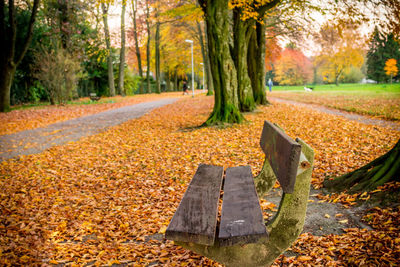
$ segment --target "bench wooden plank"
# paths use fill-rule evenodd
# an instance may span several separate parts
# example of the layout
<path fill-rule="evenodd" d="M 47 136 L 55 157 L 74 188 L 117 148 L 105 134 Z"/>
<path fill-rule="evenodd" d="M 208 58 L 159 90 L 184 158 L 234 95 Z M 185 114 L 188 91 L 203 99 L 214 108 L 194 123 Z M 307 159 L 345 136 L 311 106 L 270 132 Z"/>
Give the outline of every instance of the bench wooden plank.
<path fill-rule="evenodd" d="M 168 239 L 178 241 L 191 242 L 210 246 L 214 244 L 216 233 L 216 229 L 218 210 L 218 205 L 222 183 L 223 167 L 200 164 L 183 197 L 180 204 L 171 221 L 164 236 Z"/>
<path fill-rule="evenodd" d="M 268 237 L 263 217 L 250 166 L 240 166 L 227 169 L 224 185 L 224 191 L 222 209 L 220 228 L 218 238 L 220 246 L 229 246 L 240 243 L 240 244 L 253 243 L 257 242 L 262 237 Z"/>
<path fill-rule="evenodd" d="M 265 121 L 260 142 L 260 145 L 266 156 L 282 188 L 285 193 L 293 193 L 301 151 L 301 145 L 293 140 L 278 127 L 267 121 Z"/>

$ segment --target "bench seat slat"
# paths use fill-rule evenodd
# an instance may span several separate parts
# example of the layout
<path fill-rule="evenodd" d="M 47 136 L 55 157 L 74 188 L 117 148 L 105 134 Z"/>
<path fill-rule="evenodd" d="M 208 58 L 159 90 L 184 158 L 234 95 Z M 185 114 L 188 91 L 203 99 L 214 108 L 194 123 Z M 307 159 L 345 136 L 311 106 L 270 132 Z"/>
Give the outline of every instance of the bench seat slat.
<path fill-rule="evenodd" d="M 262 237 L 268 237 L 263 217 L 250 166 L 240 166 L 238 167 L 228 168 L 226 171 L 221 219 L 218 241 L 220 246 L 229 246 L 240 243 L 241 244 L 252 243 L 256 242 Z"/>
<path fill-rule="evenodd" d="M 196 243 L 210 246 L 214 244 L 216 233 L 216 229 L 218 210 L 218 203 L 220 196 L 220 192 L 222 184 L 223 171 L 223 167 L 210 165 L 200 164 L 185 193 L 178 208 L 173 217 L 165 233 L 166 238 L 171 240 Z"/>

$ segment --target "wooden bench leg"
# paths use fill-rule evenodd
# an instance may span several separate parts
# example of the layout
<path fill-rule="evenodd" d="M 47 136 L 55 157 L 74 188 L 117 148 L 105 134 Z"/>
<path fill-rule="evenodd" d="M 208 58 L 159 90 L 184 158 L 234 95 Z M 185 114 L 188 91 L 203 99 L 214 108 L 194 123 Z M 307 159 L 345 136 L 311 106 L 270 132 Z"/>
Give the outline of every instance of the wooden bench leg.
<path fill-rule="evenodd" d="M 284 194 L 282 198 L 280 207 L 273 221 L 267 227 L 269 231 L 269 240 L 260 239 L 257 243 L 242 245 L 236 245 L 227 247 L 207 246 L 183 242 L 177 242 L 175 243 L 227 266 L 268 266 L 272 264 L 276 258 L 286 250 L 297 238 L 303 228 L 308 200 L 314 156 L 313 150 L 306 144 L 298 138 L 297 142 L 301 144 L 303 153 L 310 164 L 307 170 L 301 172 L 297 175 L 294 190 L 292 194 Z"/>

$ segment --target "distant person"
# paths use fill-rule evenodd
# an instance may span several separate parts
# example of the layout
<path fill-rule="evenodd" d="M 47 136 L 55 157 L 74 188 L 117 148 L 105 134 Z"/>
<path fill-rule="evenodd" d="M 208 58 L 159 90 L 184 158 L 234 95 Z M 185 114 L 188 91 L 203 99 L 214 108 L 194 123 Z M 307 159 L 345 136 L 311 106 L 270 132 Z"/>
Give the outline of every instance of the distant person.
<path fill-rule="evenodd" d="M 187 82 L 185 81 L 183 81 L 183 95 L 188 94 L 188 89 Z"/>
<path fill-rule="evenodd" d="M 271 79 L 271 77 L 268 81 L 269 90 L 271 93 L 272 89 L 273 83 Z"/>

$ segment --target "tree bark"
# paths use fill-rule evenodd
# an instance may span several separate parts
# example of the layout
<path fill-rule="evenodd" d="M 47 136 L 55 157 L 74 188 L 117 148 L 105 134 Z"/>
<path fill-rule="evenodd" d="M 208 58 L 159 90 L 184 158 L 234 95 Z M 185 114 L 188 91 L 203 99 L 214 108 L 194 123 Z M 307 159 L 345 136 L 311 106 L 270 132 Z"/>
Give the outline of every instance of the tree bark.
<path fill-rule="evenodd" d="M 385 154 L 362 167 L 354 171 L 333 179 L 326 179 L 324 182 L 324 187 L 330 191 L 335 191 L 337 192 L 346 190 L 350 193 L 355 193 L 357 192 L 374 190 L 379 186 L 391 181 L 400 181 L 400 138 L 395 146 L 390 151 Z"/>
<path fill-rule="evenodd" d="M 41 0 L 34 0 L 27 33 L 21 46 L 22 48 L 19 54 L 16 54 L 16 34 L 17 28 L 15 16 L 15 10 L 14 1 L 10 0 L 8 6 L 8 22 L 5 21 L 5 1 L 1 0 L 0 3 L 0 112 L 6 112 L 10 110 L 10 91 L 16 69 L 25 55 L 31 42 L 33 34 L 33 28 L 35 21 L 40 1 Z"/>
<path fill-rule="evenodd" d="M 147 45 L 146 49 L 147 65 L 146 75 L 147 85 L 147 93 L 151 93 L 150 82 L 150 43 L 151 39 L 150 20 L 149 1 L 150 0 L 146 0 L 146 17 L 147 35 Z"/>
<path fill-rule="evenodd" d="M 120 60 L 119 69 L 118 84 L 118 88 L 119 94 L 125 96 L 126 94 L 124 87 L 124 79 L 125 59 L 125 44 L 126 40 L 125 29 L 125 18 L 126 4 L 126 0 L 122 0 L 121 20 L 121 41 Z"/>
<path fill-rule="evenodd" d="M 204 34 L 205 39 L 205 44 L 206 62 L 203 64 L 206 64 L 206 69 L 207 77 L 206 75 L 207 81 L 207 87 L 208 91 L 207 92 L 207 96 L 212 95 L 213 95 L 214 90 L 213 85 L 213 79 L 210 65 L 209 50 L 207 44 L 208 44 L 207 29 L 206 23 L 204 24 L 205 30 L 204 29 L 205 35 Z"/>
<path fill-rule="evenodd" d="M 254 25 L 253 19 L 244 21 L 240 18 L 242 14 L 241 9 L 235 8 L 233 11 L 233 34 L 234 42 L 233 57 L 235 64 L 237 72 L 237 77 L 239 102 L 240 112 L 247 112 L 252 111 L 256 108 L 253 95 L 252 86 L 248 71 L 248 66 L 247 62 L 248 58 L 248 48 L 250 40 L 251 34 L 251 29 Z"/>
<path fill-rule="evenodd" d="M 253 95 L 255 103 L 259 105 L 265 105 L 269 103 L 266 97 L 265 88 L 264 83 L 265 85 L 265 25 L 258 22 L 256 22 L 256 28 L 251 28 L 251 35 L 249 43 L 249 48 L 247 60 L 248 60 L 248 73 L 250 78 L 253 91 Z"/>
<path fill-rule="evenodd" d="M 140 94 L 143 94 L 143 86 L 142 82 L 143 78 L 143 72 L 141 59 L 141 55 L 139 47 L 137 29 L 136 15 L 137 9 L 137 0 L 132 0 L 133 16 L 134 36 L 135 45 L 136 55 L 138 63 L 138 67 L 139 75 L 141 79 L 139 85 L 139 90 Z"/>
<path fill-rule="evenodd" d="M 207 0 L 200 0 L 200 5 L 203 9 L 206 19 L 207 26 L 208 46 L 210 54 L 210 62 L 213 75 L 213 81 L 215 94 L 214 101 L 214 108 L 212 113 L 205 123 L 205 125 L 209 125 L 221 123 L 239 123 L 244 119 L 239 110 L 238 88 L 236 68 L 230 52 L 230 45 L 229 41 L 230 37 L 230 19 L 228 5 L 228 0 L 217 1 Z"/>
<path fill-rule="evenodd" d="M 174 91 L 179 91 L 178 77 L 177 72 L 175 69 L 174 76 Z"/>
<path fill-rule="evenodd" d="M 201 50 L 203 61 L 203 68 L 204 72 L 203 75 L 205 79 L 207 84 L 208 74 L 208 67 L 206 61 L 207 61 L 207 57 L 205 49 L 203 34 L 202 29 L 200 22 L 197 22 L 197 28 L 199 39 Z M 203 84 L 203 89 L 205 89 L 205 84 Z M 208 86 L 207 87 L 208 89 Z"/>
<path fill-rule="evenodd" d="M 171 91 L 170 80 L 170 71 L 167 71 L 166 74 L 166 91 L 169 92 Z"/>
<path fill-rule="evenodd" d="M 106 45 L 108 53 L 107 57 L 108 79 L 109 90 L 110 96 L 115 96 L 114 74 L 113 71 L 112 52 L 110 40 L 110 36 L 108 24 L 108 11 L 109 5 L 107 4 L 102 3 L 103 19 L 104 27 L 104 31 L 105 35 Z"/>
<path fill-rule="evenodd" d="M 156 81 L 156 93 L 159 94 L 161 93 L 161 84 L 160 77 L 161 79 L 160 66 L 161 62 L 160 61 L 160 23 L 158 20 L 156 23 L 155 42 L 155 53 Z M 156 17 L 158 16 L 157 14 Z"/>

